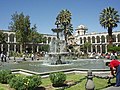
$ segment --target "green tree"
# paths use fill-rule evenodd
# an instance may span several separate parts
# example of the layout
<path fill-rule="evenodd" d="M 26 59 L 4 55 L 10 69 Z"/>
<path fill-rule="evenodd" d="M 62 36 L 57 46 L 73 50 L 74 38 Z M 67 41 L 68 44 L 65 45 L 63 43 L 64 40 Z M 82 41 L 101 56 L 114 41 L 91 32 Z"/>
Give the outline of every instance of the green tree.
<path fill-rule="evenodd" d="M 22 46 L 24 52 L 25 50 L 25 44 L 29 41 L 31 40 L 29 39 L 32 31 L 30 26 L 31 26 L 30 20 L 30 16 L 27 15 L 26 17 L 23 13 L 18 14 L 16 11 L 12 16 L 11 20 L 12 20 L 10 24 L 9 29 L 16 32 L 17 43 L 18 41 L 23 47 Z"/>
<path fill-rule="evenodd" d="M 4 35 L 3 31 L 0 30 L 0 44 L 5 43 L 5 33 Z"/>
<path fill-rule="evenodd" d="M 30 33 L 28 42 L 31 42 L 33 45 L 32 49 L 34 53 L 35 52 L 35 48 L 34 50 L 36 44 L 44 42 L 44 40 L 43 35 L 37 32 L 37 28 L 35 24 L 31 29 L 31 33 Z"/>
<path fill-rule="evenodd" d="M 87 53 L 87 49 L 90 48 L 91 44 L 90 42 L 85 42 L 82 48 L 83 48 L 84 52 Z"/>
<path fill-rule="evenodd" d="M 27 41 L 34 43 L 42 43 L 43 41 L 43 35 L 37 32 L 37 29 L 36 24 L 31 28 L 31 32 L 29 36 L 29 40 Z"/>
<path fill-rule="evenodd" d="M 113 28 L 117 27 L 118 26 L 117 23 L 119 23 L 120 17 L 118 13 L 118 11 L 117 11 L 113 8 L 111 7 L 110 7 L 103 9 L 103 10 L 100 14 L 100 18 L 99 18 L 101 26 L 108 30 L 109 42 L 109 44 L 112 44 L 112 32 Z"/>
<path fill-rule="evenodd" d="M 116 52 L 120 51 L 120 47 L 115 46 L 111 46 L 109 45 L 107 49 L 108 49 L 109 52 Z"/>
<path fill-rule="evenodd" d="M 71 23 L 71 12 L 66 9 L 65 10 L 60 11 L 60 13 L 58 15 L 56 19 L 56 22 L 55 23 L 57 25 L 57 27 L 60 27 L 64 29 L 63 32 L 64 32 L 64 37 L 65 37 L 65 40 L 67 44 L 67 37 L 68 35 L 71 35 L 72 32 L 73 32 L 73 28 Z M 59 26 L 58 26 L 59 25 Z"/>

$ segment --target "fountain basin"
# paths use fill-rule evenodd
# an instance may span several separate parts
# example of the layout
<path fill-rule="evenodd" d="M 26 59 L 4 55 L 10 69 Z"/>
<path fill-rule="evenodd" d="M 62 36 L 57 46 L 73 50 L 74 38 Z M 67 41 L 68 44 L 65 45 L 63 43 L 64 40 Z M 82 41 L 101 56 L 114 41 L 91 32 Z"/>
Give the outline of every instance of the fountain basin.
<path fill-rule="evenodd" d="M 54 71 L 63 70 L 74 69 L 78 70 L 76 69 L 81 70 L 86 70 L 90 69 L 95 70 L 109 70 L 109 69 L 106 65 L 105 67 L 105 63 L 104 60 L 100 59 L 85 59 L 81 60 L 68 60 L 72 62 L 69 64 L 52 65 L 47 65 L 43 64 L 43 61 L 39 61 L 38 63 L 38 61 L 34 62 L 33 61 L 29 62 L 25 62 L 17 63 L 9 64 L 9 63 L 4 65 L 0 67 L 0 69 L 22 69 L 31 71 L 41 73 Z"/>

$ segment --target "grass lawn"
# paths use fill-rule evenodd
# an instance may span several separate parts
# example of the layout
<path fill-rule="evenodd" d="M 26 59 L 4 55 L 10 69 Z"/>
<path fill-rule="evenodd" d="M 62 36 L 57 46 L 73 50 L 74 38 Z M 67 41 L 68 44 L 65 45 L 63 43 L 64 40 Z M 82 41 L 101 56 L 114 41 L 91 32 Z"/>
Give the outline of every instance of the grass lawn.
<path fill-rule="evenodd" d="M 69 87 L 67 87 L 63 90 L 85 90 L 85 86 L 86 82 L 87 79 L 86 79 L 84 74 L 71 74 L 67 75 L 67 80 L 66 81 L 70 82 L 74 82 L 74 84 Z M 105 88 L 109 86 L 110 85 L 106 82 L 109 81 L 105 79 L 95 78 L 93 79 L 95 86 L 95 90 L 100 90 Z M 46 90 L 55 90 L 52 86 L 49 78 L 45 78 L 47 79 L 42 79 L 42 85 L 41 86 L 49 88 Z M 111 82 L 114 83 L 115 83 L 115 79 L 112 79 Z"/>
<path fill-rule="evenodd" d="M 10 87 L 8 84 L 1 84 L 0 82 L 0 90 L 15 90 L 11 88 Z"/>
<path fill-rule="evenodd" d="M 65 89 L 63 90 L 85 90 L 85 85 L 87 80 L 85 76 L 85 74 L 71 74 L 67 75 L 67 78 L 66 83 L 69 83 L 69 87 L 65 87 Z M 107 84 L 107 81 L 109 80 L 97 78 L 93 78 L 93 79 L 95 86 L 95 90 L 101 90 L 109 86 L 109 84 Z M 42 84 L 39 86 L 41 87 L 45 88 L 42 90 L 56 90 L 54 87 L 53 88 L 49 78 L 45 78 L 43 79 L 42 80 Z M 0 84 L 0 90 L 15 90 L 13 89 L 12 89 L 8 86 L 10 85 Z M 115 83 L 115 79 L 112 79 L 111 82 L 114 83 Z"/>

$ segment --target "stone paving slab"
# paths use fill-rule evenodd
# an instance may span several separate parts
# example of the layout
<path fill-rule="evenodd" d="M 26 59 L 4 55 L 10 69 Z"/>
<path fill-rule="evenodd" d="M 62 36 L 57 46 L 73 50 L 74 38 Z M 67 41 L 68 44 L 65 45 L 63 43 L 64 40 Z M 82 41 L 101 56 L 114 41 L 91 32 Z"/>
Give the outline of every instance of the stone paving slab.
<path fill-rule="evenodd" d="M 111 86 L 105 89 L 102 90 L 120 90 L 120 87 L 117 87 Z"/>

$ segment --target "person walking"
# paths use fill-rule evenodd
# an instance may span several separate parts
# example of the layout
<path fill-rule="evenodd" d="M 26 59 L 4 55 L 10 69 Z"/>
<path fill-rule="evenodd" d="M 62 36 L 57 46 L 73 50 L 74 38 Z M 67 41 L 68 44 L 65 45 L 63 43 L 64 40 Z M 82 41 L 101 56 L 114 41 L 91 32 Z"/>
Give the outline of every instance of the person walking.
<path fill-rule="evenodd" d="M 120 61 L 118 60 L 114 57 L 115 58 L 111 60 L 113 61 L 109 61 L 111 62 L 107 65 L 110 67 L 110 72 L 111 70 L 109 77 L 113 77 L 116 76 L 116 82 L 115 87 L 119 87 L 120 85 Z"/>
<path fill-rule="evenodd" d="M 34 59 L 34 54 L 32 52 L 31 56 L 32 62 Z"/>

